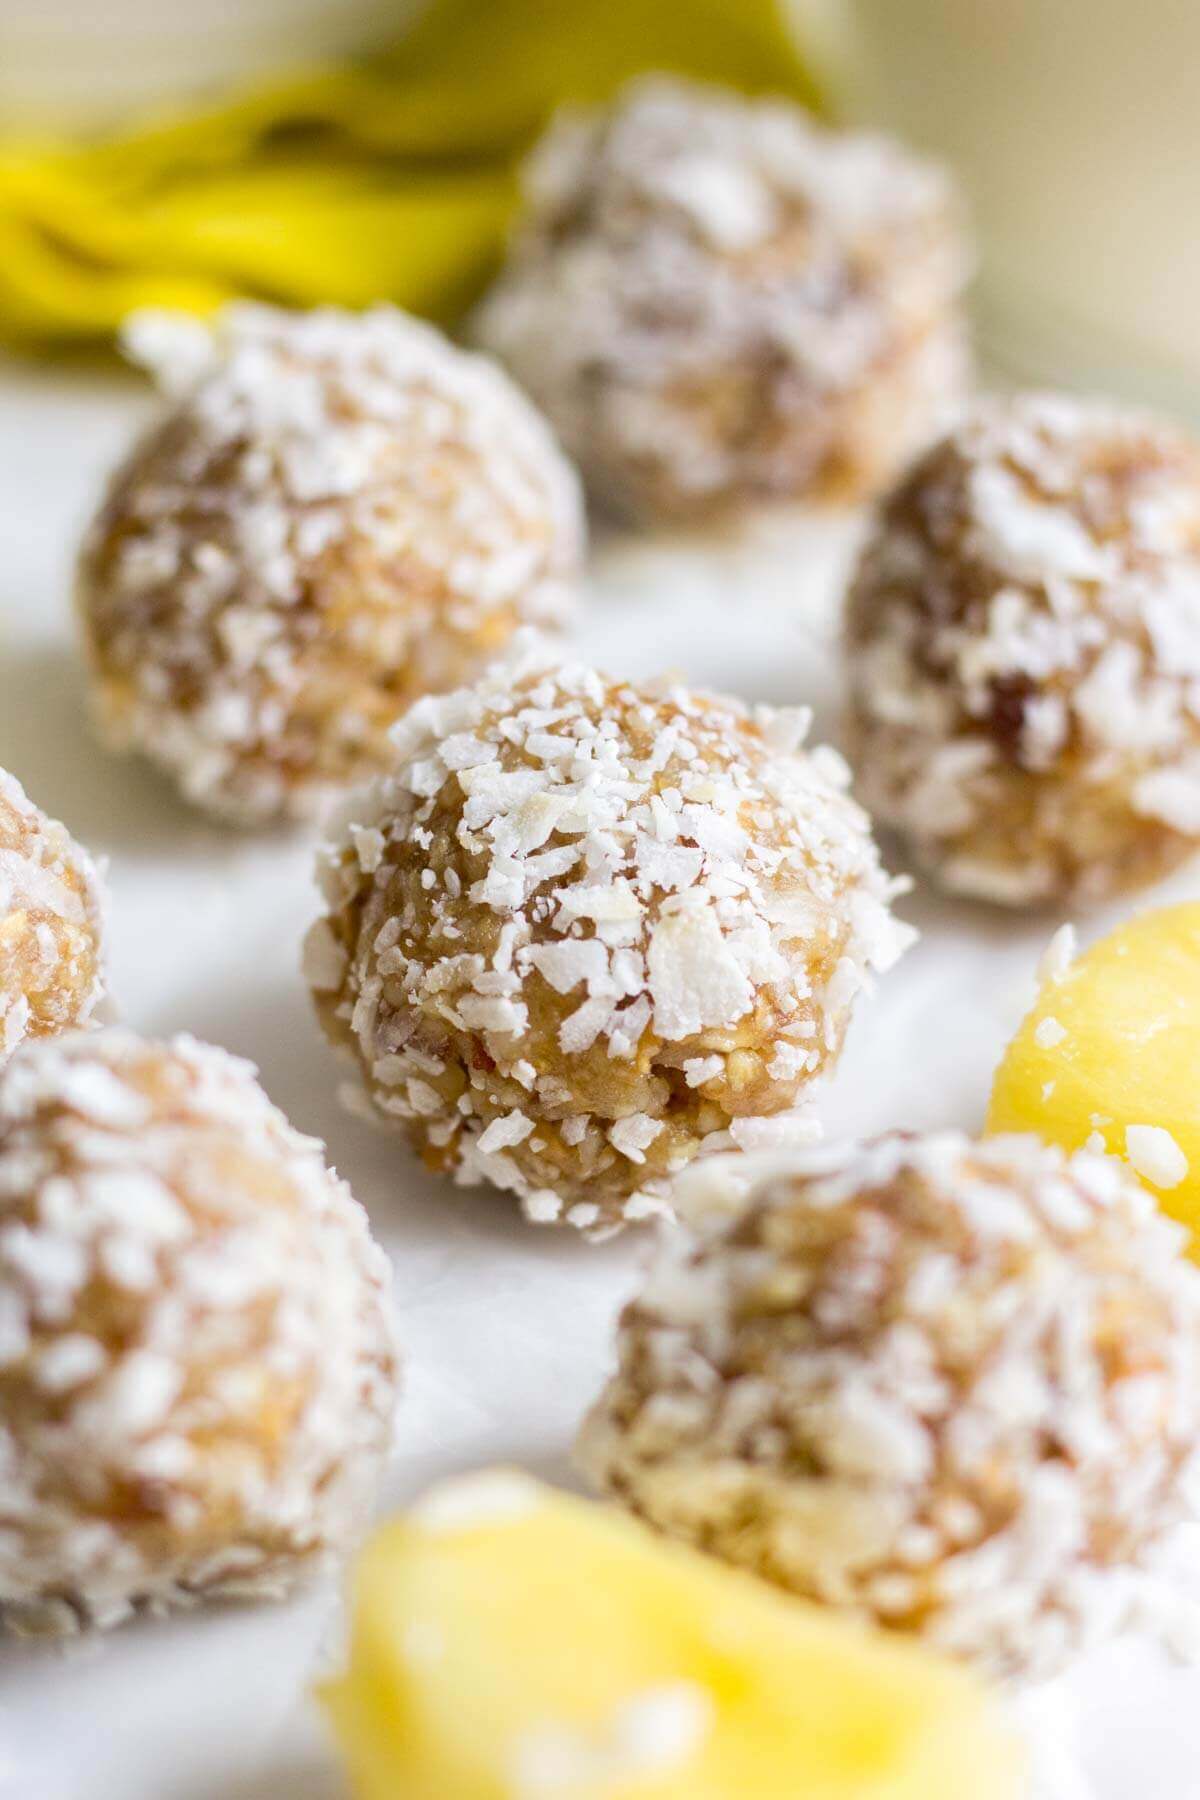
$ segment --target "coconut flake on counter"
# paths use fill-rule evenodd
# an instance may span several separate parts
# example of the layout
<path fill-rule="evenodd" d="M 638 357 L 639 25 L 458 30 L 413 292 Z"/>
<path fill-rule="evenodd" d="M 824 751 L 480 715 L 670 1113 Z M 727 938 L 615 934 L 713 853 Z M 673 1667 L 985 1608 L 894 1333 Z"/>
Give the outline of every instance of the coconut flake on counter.
<path fill-rule="evenodd" d="M 1078 936 L 1075 926 L 1068 921 L 1056 929 L 1040 958 L 1037 971 L 1039 983 L 1043 985 L 1059 983 L 1068 972 L 1078 953 Z"/>

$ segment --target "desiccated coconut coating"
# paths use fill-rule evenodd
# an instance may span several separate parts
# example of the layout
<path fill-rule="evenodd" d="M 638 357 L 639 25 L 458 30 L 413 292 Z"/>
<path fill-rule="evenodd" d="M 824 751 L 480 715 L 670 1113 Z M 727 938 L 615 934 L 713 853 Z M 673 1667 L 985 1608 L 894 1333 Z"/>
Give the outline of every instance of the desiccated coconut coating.
<path fill-rule="evenodd" d="M 985 401 L 915 468 L 886 503 L 852 585 L 848 616 L 852 759 L 863 798 L 880 820 L 903 831 L 930 872 L 952 890 L 1007 904 L 1092 904 L 1155 880 L 1200 845 L 1200 447 L 1152 416 L 1060 396 L 1032 394 Z"/>
<path fill-rule="evenodd" d="M 183 1037 L 163 1045 L 110 1029 L 25 1046 L 0 1077 L 0 1614 L 19 1629 L 61 1631 L 117 1623 L 139 1604 L 156 1608 L 209 1596 L 278 1594 L 352 1539 L 365 1518 L 391 1437 L 397 1366 L 386 1306 L 386 1264 L 346 1186 L 325 1166 L 320 1144 L 295 1132 L 262 1092 L 249 1065 Z"/>
<path fill-rule="evenodd" d="M 223 311 L 212 331 L 194 321 L 151 315 L 135 322 L 131 347 L 156 373 L 174 403 L 118 472 L 83 548 L 80 601 L 99 723 L 114 744 L 144 752 L 174 775 L 189 798 L 236 822 L 312 813 L 336 788 L 366 778 L 386 763 L 386 731 L 414 698 L 470 679 L 524 621 L 550 626 L 562 620 L 582 555 L 583 525 L 576 480 L 539 416 L 497 367 L 457 349 L 430 327 L 385 307 L 358 316 L 329 309 L 298 315 L 240 304 Z"/>
<path fill-rule="evenodd" d="M 798 1593 L 874 1616 L 1006 1675 L 1043 1674 L 1131 1621 L 1168 1624 L 1152 1569 L 1190 1509 L 1200 1437 L 1200 1273 L 1183 1256 L 1183 1234 L 1116 1161 L 1083 1153 L 1070 1159 L 1028 1137 L 974 1143 L 954 1132 L 782 1158 L 751 1181 L 725 1159 L 683 1178 L 680 1211 L 691 1209 L 697 1230 L 670 1239 L 646 1288 L 622 1315 L 618 1369 L 584 1426 L 579 1459 L 600 1485 L 652 1522 Z"/>
<path fill-rule="evenodd" d="M 103 964 L 104 897 L 100 875 L 90 856 L 73 840 L 63 824 L 49 818 L 27 798 L 18 780 L 0 769 L 0 1056 L 9 1055 L 26 1037 L 40 1038 L 86 1022 L 104 991 Z"/>
<path fill-rule="evenodd" d="M 548 414 L 599 501 L 629 515 L 649 518 L 708 517 L 712 511 L 829 495 L 850 498 L 875 490 L 947 422 L 961 395 L 968 361 L 958 301 L 969 267 L 957 198 L 945 174 L 884 140 L 825 131 L 793 105 L 653 77 L 633 83 L 607 112 L 564 114 L 534 154 L 526 174 L 526 213 L 506 267 L 478 315 L 478 337 L 504 360 Z"/>
<path fill-rule="evenodd" d="M 328 1034 L 354 1059 L 375 1113 L 405 1126 L 428 1165 L 467 1183 L 487 1180 L 520 1196 L 529 1218 L 603 1229 L 662 1208 L 664 1179 L 702 1149 L 727 1148 L 813 1129 L 796 1111 L 814 1080 L 837 1056 L 854 996 L 903 949 L 910 933 L 887 912 L 894 885 L 882 874 L 865 815 L 845 796 L 846 769 L 832 751 L 799 749 L 807 720 L 669 686 L 616 683 L 584 667 L 549 664 L 535 645 L 469 689 L 420 703 L 395 731 L 395 770 L 347 808 L 345 832 L 325 858 L 321 880 L 329 912 L 308 937 L 305 966 Z"/>

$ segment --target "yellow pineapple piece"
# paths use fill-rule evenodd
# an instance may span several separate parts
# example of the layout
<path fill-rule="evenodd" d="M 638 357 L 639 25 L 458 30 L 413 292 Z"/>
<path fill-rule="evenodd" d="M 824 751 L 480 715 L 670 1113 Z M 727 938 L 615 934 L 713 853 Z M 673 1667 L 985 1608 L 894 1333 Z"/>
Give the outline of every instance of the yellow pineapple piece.
<path fill-rule="evenodd" d="M 1186 904 L 1145 913 L 1128 921 L 1064 968 L 1052 970 L 1007 1051 L 996 1076 L 988 1117 L 990 1132 L 1027 1131 L 1072 1150 L 1087 1146 L 1123 1157 L 1157 1197 L 1165 1211 L 1189 1227 L 1197 1253 L 1200 1206 L 1200 904 Z"/>
<path fill-rule="evenodd" d="M 362 1800 L 783 1800 L 1007 1800 L 1018 1793 L 1020 1759 L 975 1677 L 915 1646 L 787 1596 L 698 1553 L 667 1542 L 613 1509 L 565 1496 L 512 1471 L 492 1470 L 438 1487 L 411 1514 L 383 1528 L 357 1564 L 348 1671 L 322 1693 Z"/>

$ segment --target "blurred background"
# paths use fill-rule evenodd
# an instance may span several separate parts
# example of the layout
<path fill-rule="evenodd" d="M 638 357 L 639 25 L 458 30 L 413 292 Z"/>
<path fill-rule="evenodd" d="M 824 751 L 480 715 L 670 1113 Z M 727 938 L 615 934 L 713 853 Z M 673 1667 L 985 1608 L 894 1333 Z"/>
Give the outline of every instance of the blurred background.
<path fill-rule="evenodd" d="M 0 340 L 39 353 L 105 341 L 131 306 L 153 301 L 207 311 L 232 293 L 253 292 L 286 302 L 363 304 L 383 296 L 452 324 L 487 279 L 512 211 L 514 166 L 557 103 L 603 96 L 639 68 L 660 67 L 800 97 L 833 119 L 884 126 L 952 161 L 972 200 L 983 248 L 976 306 L 984 355 L 1009 374 L 1106 387 L 1200 416 L 1200 237 L 1193 223 L 1200 126 L 1200 6 L 1184 0 L 666 0 L 204 0 L 0 0 Z"/>

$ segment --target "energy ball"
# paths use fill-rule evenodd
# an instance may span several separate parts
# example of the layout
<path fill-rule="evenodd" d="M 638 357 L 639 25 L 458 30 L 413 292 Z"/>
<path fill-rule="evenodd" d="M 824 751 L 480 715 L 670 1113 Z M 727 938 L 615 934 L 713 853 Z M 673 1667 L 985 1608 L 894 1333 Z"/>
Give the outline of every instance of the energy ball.
<path fill-rule="evenodd" d="M 112 1029 L 25 1046 L 0 1077 L 0 1608 L 16 1629 L 57 1632 L 118 1623 L 138 1606 L 157 1610 L 207 1597 L 277 1595 L 352 1541 L 363 1525 L 389 1445 L 398 1371 L 386 1303 L 387 1266 L 346 1186 L 325 1165 L 320 1144 L 297 1134 L 262 1092 L 249 1065 L 183 1037 L 161 1044 Z"/>
<path fill-rule="evenodd" d="M 305 967 L 328 1036 L 351 1056 L 373 1115 L 403 1126 L 428 1166 L 466 1184 L 487 1181 L 518 1196 L 529 1219 L 603 1231 L 663 1209 L 666 1179 L 700 1151 L 783 1139 L 814 1129 L 802 1109 L 813 1083 L 837 1057 L 855 995 L 898 956 L 911 935 L 888 912 L 895 885 L 882 873 L 866 817 L 846 795 L 847 770 L 833 751 L 800 749 L 806 719 L 670 686 L 613 681 L 587 668 L 549 663 L 536 646 L 525 646 L 472 687 L 418 704 L 394 733 L 394 769 L 351 805 L 320 873 L 328 912 L 309 933 Z"/>
<path fill-rule="evenodd" d="M 59 822 L 49 818 L 29 800 L 15 777 L 0 769 L 0 1057 L 10 1055 L 24 1039 L 44 1037 L 86 1023 L 104 992 L 103 943 L 106 899 L 97 865 Z"/>
<path fill-rule="evenodd" d="M 554 123 L 525 171 L 525 212 L 504 271 L 478 314 L 477 333 L 544 408 L 601 505 L 638 520 L 693 520 L 797 500 L 857 498 L 882 486 L 957 410 L 969 363 L 959 301 L 970 268 L 958 198 L 945 174 L 882 139 L 829 131 L 783 100 L 750 100 L 719 89 L 654 78 L 633 83 L 607 111 L 564 114 Z"/>
<path fill-rule="evenodd" d="M 368 777 L 385 764 L 388 728 L 416 697 L 470 679 L 523 622 L 552 627 L 562 621 L 584 548 L 577 480 L 536 412 L 497 367 L 455 348 L 434 329 L 387 307 L 356 316 L 330 309 L 297 315 L 253 305 L 226 308 L 211 330 L 195 321 L 143 315 L 130 334 L 133 353 L 156 372 L 170 405 L 117 474 L 84 544 L 80 567 L 80 605 L 100 730 L 117 747 L 140 751 L 171 773 L 190 800 L 235 823 L 310 815 L 336 790 Z"/>
<path fill-rule="evenodd" d="M 914 468 L 885 503 L 852 585 L 848 614 L 851 755 L 864 799 L 881 822 L 903 831 L 923 865 L 950 891 L 1014 906 L 1092 904 L 1153 882 L 1200 846 L 1200 447 L 1153 416 L 1047 393 L 984 401 Z"/>
<path fill-rule="evenodd" d="M 1166 1626 L 1153 1570 L 1175 1543 L 1200 1442 L 1200 1272 L 1183 1257 L 1181 1232 L 1115 1160 L 1046 1148 L 1029 1136 L 975 1142 L 944 1132 L 777 1160 L 749 1181 L 723 1158 L 702 1194 L 680 1195 L 695 1227 L 665 1243 L 659 1268 L 621 1318 L 618 1369 L 583 1428 L 579 1459 L 601 1487 L 656 1525 L 806 1597 L 853 1610 L 1008 1676 L 1042 1676 L 1134 1620 Z"/>

